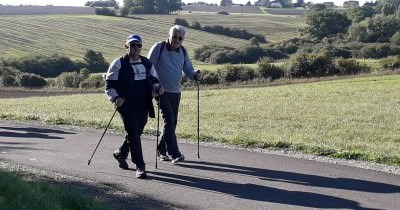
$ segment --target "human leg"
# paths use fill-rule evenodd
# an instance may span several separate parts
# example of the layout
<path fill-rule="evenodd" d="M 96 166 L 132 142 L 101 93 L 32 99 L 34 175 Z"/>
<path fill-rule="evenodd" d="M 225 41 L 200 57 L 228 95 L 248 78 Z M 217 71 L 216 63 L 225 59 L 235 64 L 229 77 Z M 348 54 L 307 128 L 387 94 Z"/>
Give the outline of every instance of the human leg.
<path fill-rule="evenodd" d="M 129 146 L 127 140 L 127 136 L 125 136 L 125 139 L 121 147 L 117 150 L 113 152 L 113 154 L 114 158 L 118 161 L 119 165 L 120 168 L 124 169 L 128 169 L 129 167 L 126 161 L 129 151 Z"/>
<path fill-rule="evenodd" d="M 164 121 L 164 128 L 163 135 L 161 141 L 163 141 L 166 146 L 168 153 L 173 159 L 181 156 L 181 154 L 178 147 L 177 142 L 175 131 L 176 131 L 178 113 L 179 107 L 180 97 L 180 93 L 171 93 L 165 92 L 161 97 L 161 107 L 162 114 Z"/>
<path fill-rule="evenodd" d="M 125 149 L 127 144 L 131 154 L 131 159 L 134 164 L 136 164 L 137 171 L 136 172 L 136 177 L 141 178 L 146 178 L 145 167 L 145 163 L 144 163 L 142 150 L 141 141 L 140 137 L 147 122 L 147 112 L 143 111 L 134 110 L 126 110 L 126 111 L 122 118 L 125 130 L 127 134 L 126 137 L 126 144 L 123 145 Z"/>

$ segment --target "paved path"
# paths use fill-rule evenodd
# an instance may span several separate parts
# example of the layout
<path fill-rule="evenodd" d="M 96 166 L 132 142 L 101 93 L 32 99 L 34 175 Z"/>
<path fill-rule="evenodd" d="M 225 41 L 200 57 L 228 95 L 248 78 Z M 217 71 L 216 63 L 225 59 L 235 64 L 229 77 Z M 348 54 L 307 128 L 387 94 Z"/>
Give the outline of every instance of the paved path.
<path fill-rule="evenodd" d="M 188 160 L 178 165 L 173 165 L 168 162 L 158 162 L 158 169 L 155 169 L 155 139 L 148 139 L 144 138 L 142 142 L 149 175 L 147 180 L 135 179 L 133 170 L 120 170 L 111 154 L 121 144 L 122 135 L 107 133 L 88 167 L 87 163 L 102 133 L 88 131 L 5 122 L 0 121 L 0 159 L 41 169 L 48 170 L 95 181 L 119 188 L 150 199 L 169 204 L 176 208 L 193 209 L 303 209 L 311 208 L 316 209 L 338 208 L 343 209 L 400 209 L 400 175 L 379 172 L 352 167 L 276 155 L 203 146 L 200 151 L 201 159 L 197 159 L 197 145 L 181 143 L 180 148 Z"/>

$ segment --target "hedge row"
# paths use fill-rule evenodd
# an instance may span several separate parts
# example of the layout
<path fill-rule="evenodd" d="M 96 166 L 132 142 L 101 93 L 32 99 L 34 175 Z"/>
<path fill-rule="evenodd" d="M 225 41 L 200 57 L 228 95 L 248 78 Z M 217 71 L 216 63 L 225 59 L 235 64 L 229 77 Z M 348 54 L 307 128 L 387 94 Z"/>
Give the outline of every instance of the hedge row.
<path fill-rule="evenodd" d="M 285 66 L 279 66 L 271 62 L 271 59 L 265 58 L 258 61 L 256 69 L 245 65 L 227 65 L 214 72 L 207 71 L 203 71 L 203 78 L 202 83 L 210 85 L 219 84 L 226 84 L 238 82 L 246 82 L 256 80 L 271 81 L 283 78 L 301 78 L 320 77 L 338 75 L 352 75 L 370 71 L 369 67 L 360 63 L 353 59 L 335 59 L 328 54 L 301 54 L 296 56 Z M 182 82 L 186 82 L 186 78 L 185 80 Z"/>

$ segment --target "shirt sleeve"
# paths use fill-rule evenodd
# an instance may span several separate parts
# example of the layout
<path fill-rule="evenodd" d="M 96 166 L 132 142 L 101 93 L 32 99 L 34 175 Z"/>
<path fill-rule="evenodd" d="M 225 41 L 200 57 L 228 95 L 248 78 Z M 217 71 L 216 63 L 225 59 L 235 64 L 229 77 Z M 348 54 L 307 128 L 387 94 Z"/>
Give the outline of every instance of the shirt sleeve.
<path fill-rule="evenodd" d="M 183 50 L 184 56 L 184 63 L 183 70 L 185 74 L 189 79 L 194 80 L 195 71 L 190 58 L 187 50 L 184 46 L 183 48 L 186 50 Z"/>
<path fill-rule="evenodd" d="M 119 58 L 117 59 L 115 59 L 110 65 L 107 72 L 106 77 L 106 87 L 105 92 L 111 102 L 114 102 L 117 97 L 119 96 L 116 90 L 116 87 L 118 82 L 118 78 L 119 72 L 121 68 L 121 62 Z"/>
<path fill-rule="evenodd" d="M 159 43 L 155 43 L 151 48 L 149 51 L 147 58 L 152 62 L 154 66 L 157 66 L 158 62 L 158 60 L 160 53 L 160 47 Z"/>

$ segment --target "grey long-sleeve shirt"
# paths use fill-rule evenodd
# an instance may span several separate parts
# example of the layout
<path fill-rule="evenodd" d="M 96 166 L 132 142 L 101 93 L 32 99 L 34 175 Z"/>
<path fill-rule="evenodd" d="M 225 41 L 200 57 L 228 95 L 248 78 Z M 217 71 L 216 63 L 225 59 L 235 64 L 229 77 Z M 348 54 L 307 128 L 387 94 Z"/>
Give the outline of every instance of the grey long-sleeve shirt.
<path fill-rule="evenodd" d="M 153 45 L 148 54 L 148 58 L 149 58 L 155 67 L 159 80 L 162 86 L 166 92 L 177 93 L 181 93 L 181 86 L 182 70 L 189 79 L 194 80 L 194 76 L 195 72 L 192 64 L 186 49 L 178 48 L 178 51 L 173 50 L 169 50 L 167 45 L 162 49 L 161 56 L 160 53 L 162 42 L 158 42 Z M 183 54 L 186 53 L 186 55 Z"/>

